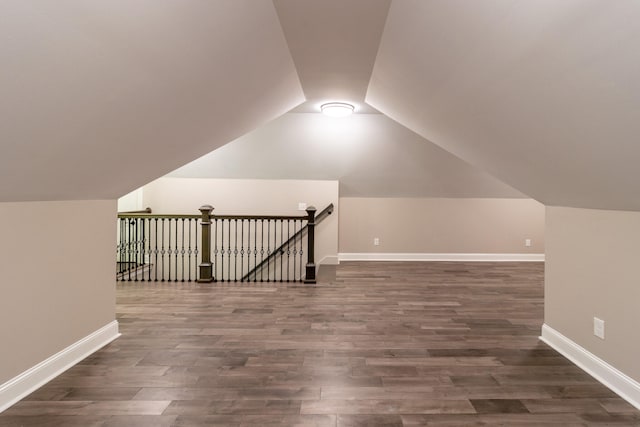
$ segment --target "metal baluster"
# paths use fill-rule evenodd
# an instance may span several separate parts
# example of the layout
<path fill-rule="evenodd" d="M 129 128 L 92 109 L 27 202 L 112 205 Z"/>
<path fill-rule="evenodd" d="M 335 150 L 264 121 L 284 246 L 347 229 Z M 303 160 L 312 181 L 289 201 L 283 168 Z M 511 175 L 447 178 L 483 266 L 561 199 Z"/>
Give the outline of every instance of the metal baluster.
<path fill-rule="evenodd" d="M 198 266 L 198 253 L 199 255 L 198 244 L 199 241 L 198 236 L 198 229 L 199 229 L 198 225 L 198 221 L 196 219 L 194 229 L 195 227 L 195 239 L 194 244 L 195 242 L 194 257 L 194 264 L 196 280 L 198 280 L 199 271 Z"/>
<path fill-rule="evenodd" d="M 138 222 L 139 238 L 139 270 L 137 270 L 136 277 L 138 277 L 138 271 L 141 271 L 142 273 L 140 281 L 145 281 L 144 274 L 144 251 L 145 247 L 144 224 L 144 218 L 140 218 L 136 221 Z"/>
<path fill-rule="evenodd" d="M 147 238 L 145 226 L 145 218 L 140 218 L 139 221 L 140 230 L 141 238 L 140 244 L 141 252 L 141 256 L 140 258 L 141 262 L 140 281 L 146 282 L 145 271 L 146 247 Z"/>
<path fill-rule="evenodd" d="M 119 225 L 119 243 L 117 252 L 117 256 L 118 256 L 116 265 L 117 267 L 117 273 L 121 282 L 123 277 L 122 275 L 123 269 L 123 239 L 124 241 L 123 234 L 123 223 L 124 219 L 120 218 Z"/>
<path fill-rule="evenodd" d="M 296 235 L 297 229 L 297 220 L 293 220 L 294 235 L 293 246 L 293 279 L 292 281 L 296 282 L 297 261 L 297 239 Z"/>
<path fill-rule="evenodd" d="M 131 251 L 132 253 L 131 244 L 131 233 L 132 233 L 130 221 L 132 220 L 128 220 L 127 223 L 127 237 L 128 235 L 127 242 L 127 265 L 128 281 L 131 281 Z"/>
<path fill-rule="evenodd" d="M 174 224 L 174 246 L 172 249 L 172 253 L 174 258 L 173 263 L 174 261 L 174 266 L 173 270 L 174 274 L 174 280 L 172 281 L 177 281 L 178 273 L 178 267 L 177 269 L 178 261 L 178 235 L 177 231 L 178 229 L 178 220 L 177 218 L 173 218 L 169 221 Z M 170 257 L 170 261 L 171 263 L 171 259 Z"/>
<path fill-rule="evenodd" d="M 257 224 L 258 220 L 256 218 L 254 221 L 254 244 L 255 242 L 254 251 L 254 268 L 258 265 L 257 260 L 257 251 L 258 253 L 257 246 Z M 254 271 L 254 282 L 257 282 L 257 271 Z"/>
<path fill-rule="evenodd" d="M 144 253 L 145 246 L 144 223 L 144 218 L 138 218 L 139 241 L 139 270 L 137 270 L 142 272 L 141 276 L 140 281 L 145 281 L 144 274 Z M 138 277 L 138 273 L 136 273 L 136 277 Z"/>
<path fill-rule="evenodd" d="M 240 257 L 240 261 L 241 281 L 242 281 L 244 277 L 244 266 L 243 268 L 244 258 L 244 219 L 242 219 L 241 222 L 241 244 Z"/>
<path fill-rule="evenodd" d="M 284 259 L 283 254 L 284 246 L 280 251 L 279 257 L 280 259 L 280 282 L 283 282 L 283 276 L 284 278 L 283 271 L 283 265 Z M 281 243 L 280 241 L 281 246 L 284 242 L 284 236 L 283 232 L 284 220 L 280 219 Z"/>
<path fill-rule="evenodd" d="M 148 239 L 147 237 L 148 244 L 147 259 L 148 257 L 149 265 L 147 266 L 148 276 L 148 281 L 151 282 L 151 263 L 152 255 L 151 242 L 152 238 L 151 225 L 151 218 L 147 218 L 146 221 L 148 233 Z"/>
<path fill-rule="evenodd" d="M 129 281 L 132 281 L 132 267 L 135 263 L 135 221 L 132 219 L 130 219 L 129 224 L 130 233 L 129 244 L 129 261 L 128 265 L 129 269 Z"/>
<path fill-rule="evenodd" d="M 224 274 L 224 224 L 224 219 L 221 219 L 221 263 L 220 261 L 221 269 L 221 281 L 225 281 Z"/>
<path fill-rule="evenodd" d="M 175 280 L 173 281 L 177 282 L 178 280 L 178 257 L 179 253 L 178 246 L 178 218 L 174 218 L 175 224 L 175 249 L 174 253 L 175 263 Z"/>
<path fill-rule="evenodd" d="M 260 241 L 261 247 L 261 251 L 260 249 L 261 257 L 261 264 L 263 263 L 264 259 L 264 220 L 260 218 L 261 226 L 261 243 Z M 260 282 L 263 282 L 263 275 L 264 269 L 262 265 L 260 268 L 260 274 L 261 278 Z"/>
<path fill-rule="evenodd" d="M 116 281 L 120 280 L 119 279 L 120 269 L 120 251 L 121 245 L 120 247 L 121 237 L 121 218 L 117 218 L 117 229 L 118 237 L 117 235 L 116 256 Z"/>
<path fill-rule="evenodd" d="M 155 218 L 155 233 L 154 231 L 155 239 L 155 247 L 154 252 L 155 256 L 154 273 L 154 281 L 157 282 L 158 280 L 158 218 Z"/>
<path fill-rule="evenodd" d="M 298 270 L 298 256 L 299 252 L 298 243 L 298 236 L 295 234 L 299 232 L 298 226 L 299 220 L 294 220 L 294 248 L 293 252 L 294 258 L 293 281 L 296 282 L 298 281 L 298 274 L 297 276 Z"/>
<path fill-rule="evenodd" d="M 179 219 L 175 217 L 174 222 L 175 228 L 174 241 L 175 245 L 174 250 L 174 267 L 175 265 L 174 274 L 174 281 L 177 282 L 178 280 L 178 264 L 179 250 L 178 235 L 178 231 Z"/>
<path fill-rule="evenodd" d="M 141 255 L 142 251 L 141 248 L 141 244 L 143 240 L 142 233 L 140 226 L 141 220 L 140 218 L 136 218 L 136 235 L 137 233 L 136 242 L 136 261 L 135 280 L 138 282 L 139 270 L 141 263 Z"/>
<path fill-rule="evenodd" d="M 192 247 L 191 249 L 192 229 L 192 218 L 188 218 L 187 228 L 188 230 L 188 264 L 187 262 L 188 268 L 188 282 L 192 282 L 191 275 L 191 270 L 192 266 L 191 261 Z"/>
<path fill-rule="evenodd" d="M 287 280 L 285 281 L 289 282 L 290 280 L 290 254 L 291 252 L 290 247 L 290 243 L 288 243 L 287 246 Z M 289 241 L 290 237 L 290 220 L 287 220 L 287 242 Z"/>
<path fill-rule="evenodd" d="M 132 273 L 133 281 L 138 281 L 137 271 L 139 264 L 139 256 L 140 252 L 139 247 L 139 230 L 138 219 L 136 218 L 131 220 L 133 224 L 132 241 Z"/>
<path fill-rule="evenodd" d="M 129 256 L 130 248 L 129 244 L 130 238 L 130 228 L 129 221 L 130 220 L 126 219 L 125 241 L 125 261 L 124 266 L 125 270 L 124 271 L 123 280 L 125 280 L 124 277 L 130 275 L 129 270 Z M 126 278 L 127 282 L 130 279 Z"/>
<path fill-rule="evenodd" d="M 144 268 L 145 268 L 146 241 L 145 222 L 145 218 L 139 218 L 140 236 L 140 281 L 146 281 L 145 276 Z"/>
<path fill-rule="evenodd" d="M 231 219 L 228 219 L 228 253 L 227 251 L 228 259 L 228 281 L 231 281 L 231 253 L 232 255 L 231 248 L 231 235 L 232 237 L 231 230 Z"/>
<path fill-rule="evenodd" d="M 221 277 L 218 273 L 218 268 L 220 263 L 218 263 L 218 256 L 219 252 L 218 247 L 218 221 L 217 217 L 214 221 L 214 264 L 213 268 L 214 270 L 214 274 L 216 278 Z"/>
<path fill-rule="evenodd" d="M 276 270 L 276 256 L 275 251 L 278 247 L 277 242 L 277 221 L 278 220 L 274 219 L 272 220 L 273 226 L 273 246 L 271 252 L 274 255 L 271 262 L 273 266 L 272 270 L 273 274 L 272 278 L 269 280 L 275 282 L 277 273 Z"/>
<path fill-rule="evenodd" d="M 137 277 L 138 251 L 138 228 L 137 219 L 132 220 L 134 225 L 133 234 L 132 250 L 132 254 L 133 264 L 135 269 L 132 268 L 134 277 L 134 281 L 138 281 Z"/>
<path fill-rule="evenodd" d="M 120 244 L 121 240 L 121 218 L 118 218 L 117 223 L 117 233 L 118 233 L 116 249 L 116 281 L 120 280 L 119 279 L 120 271 L 120 265 L 121 265 L 120 261 L 121 255 L 120 257 L 121 246 Z"/>
<path fill-rule="evenodd" d="M 237 258 L 238 252 L 237 243 L 238 234 L 237 219 L 234 219 L 235 234 L 234 247 L 234 282 L 237 282 L 237 275 L 238 277 L 237 268 Z"/>
<path fill-rule="evenodd" d="M 255 221 L 251 219 L 247 222 L 249 222 L 248 227 L 248 248 L 247 252 L 248 258 L 247 262 L 249 271 L 250 270 L 252 270 L 250 261 L 252 252 L 251 245 L 252 240 L 251 239 L 251 224 Z M 251 277 L 248 277 L 248 281 L 251 281 Z M 253 239 L 255 242 L 255 232 L 254 235 Z M 254 260 L 254 264 L 255 266 L 255 262 Z"/>
<path fill-rule="evenodd" d="M 171 282 L 172 280 L 171 258 L 172 254 L 172 245 L 171 240 L 172 226 L 171 228 L 172 223 L 172 219 L 170 217 L 168 220 L 168 241 L 167 245 L 168 245 L 167 249 L 168 259 L 167 258 L 168 266 L 168 281 Z"/>
<path fill-rule="evenodd" d="M 169 217 L 168 222 L 168 235 L 167 252 L 168 258 L 167 256 L 168 268 L 168 282 L 171 282 L 173 277 L 172 258 L 173 253 L 172 240 L 172 227 L 173 219 Z"/>
<path fill-rule="evenodd" d="M 267 220 L 267 258 L 269 261 L 269 257 L 271 253 L 270 246 L 270 226 L 271 220 Z M 267 281 L 270 281 L 270 262 L 271 261 L 267 262 Z"/>
<path fill-rule="evenodd" d="M 181 240 L 182 238 L 181 253 L 181 271 L 182 269 L 181 277 L 181 281 L 183 282 L 185 281 L 184 277 L 185 277 L 184 271 L 185 251 L 185 244 L 184 238 L 185 240 L 184 231 L 184 224 L 185 218 L 182 218 L 182 235 Z"/>
<path fill-rule="evenodd" d="M 123 240 L 123 220 L 121 217 L 119 220 L 119 227 L 118 229 L 119 233 L 119 237 L 117 249 L 117 257 L 116 264 L 117 276 L 117 280 L 123 280 L 121 275 L 122 271 L 122 263 L 123 253 L 122 248 L 123 248 L 122 244 Z"/>
<path fill-rule="evenodd" d="M 135 281 L 139 281 L 139 268 L 141 264 L 141 244 L 142 240 L 140 224 L 141 220 L 140 218 L 136 218 L 135 223 L 136 221 L 136 243 L 135 247 L 136 267 L 134 271 L 135 277 Z"/>
<path fill-rule="evenodd" d="M 165 218 L 162 218 L 161 229 L 162 233 L 161 248 L 161 254 L 162 268 L 161 266 L 162 274 L 161 281 L 165 282 L 165 255 L 166 253 L 164 245 L 165 241 Z"/>

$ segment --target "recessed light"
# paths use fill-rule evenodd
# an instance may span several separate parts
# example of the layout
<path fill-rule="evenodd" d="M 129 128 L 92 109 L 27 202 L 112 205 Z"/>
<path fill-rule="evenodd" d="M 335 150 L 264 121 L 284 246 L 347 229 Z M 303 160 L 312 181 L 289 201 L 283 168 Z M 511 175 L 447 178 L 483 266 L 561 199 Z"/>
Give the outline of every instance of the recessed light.
<path fill-rule="evenodd" d="M 336 102 L 328 103 L 322 104 L 320 108 L 322 113 L 328 116 L 333 117 L 345 117 L 351 115 L 354 111 L 354 106 L 348 103 Z"/>

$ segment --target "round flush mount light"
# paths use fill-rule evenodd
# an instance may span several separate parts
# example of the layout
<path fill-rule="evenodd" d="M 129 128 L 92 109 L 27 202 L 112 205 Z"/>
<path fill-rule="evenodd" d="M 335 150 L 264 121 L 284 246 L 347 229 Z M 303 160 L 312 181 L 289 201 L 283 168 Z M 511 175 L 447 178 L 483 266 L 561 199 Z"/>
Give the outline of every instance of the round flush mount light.
<path fill-rule="evenodd" d="M 350 104 L 346 103 L 338 102 L 330 102 L 330 103 L 321 104 L 320 108 L 322 113 L 330 117 L 345 117 L 351 115 L 354 111 L 354 106 Z"/>

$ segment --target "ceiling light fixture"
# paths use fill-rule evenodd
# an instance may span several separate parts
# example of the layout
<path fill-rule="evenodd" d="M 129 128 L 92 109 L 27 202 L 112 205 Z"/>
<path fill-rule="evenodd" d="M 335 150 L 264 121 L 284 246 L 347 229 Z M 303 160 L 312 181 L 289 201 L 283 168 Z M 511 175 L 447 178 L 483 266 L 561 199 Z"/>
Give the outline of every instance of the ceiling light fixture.
<path fill-rule="evenodd" d="M 354 111 L 354 106 L 350 104 L 346 103 L 338 102 L 331 102 L 329 103 L 322 104 L 320 108 L 322 113 L 328 116 L 333 117 L 345 117 L 351 115 Z"/>

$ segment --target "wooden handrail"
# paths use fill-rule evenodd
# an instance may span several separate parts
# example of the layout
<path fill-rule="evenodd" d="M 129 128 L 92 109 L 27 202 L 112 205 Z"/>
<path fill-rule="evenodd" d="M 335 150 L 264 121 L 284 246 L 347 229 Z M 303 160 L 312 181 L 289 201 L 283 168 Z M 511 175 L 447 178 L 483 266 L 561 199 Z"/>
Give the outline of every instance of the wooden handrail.
<path fill-rule="evenodd" d="M 306 215 L 291 216 L 273 215 L 217 215 L 213 214 L 209 217 L 214 220 L 217 219 L 227 220 L 231 219 L 242 220 L 296 220 L 307 219 Z M 146 218 L 171 219 L 179 218 L 189 219 L 187 218 L 197 219 L 201 218 L 201 215 L 193 214 L 151 214 L 149 207 L 149 212 L 143 211 L 119 212 L 118 215 L 119 218 Z"/>
<path fill-rule="evenodd" d="M 149 207 L 148 207 L 143 210 L 139 210 L 129 211 L 118 212 L 118 215 L 135 214 L 150 214 L 152 213 L 152 209 Z"/>
<path fill-rule="evenodd" d="M 316 223 L 318 223 L 322 221 L 327 216 L 333 213 L 334 207 L 335 206 L 331 203 L 316 216 Z"/>
<path fill-rule="evenodd" d="M 270 254 L 262 261 L 251 270 L 244 276 L 243 275 L 242 281 L 246 281 L 251 276 L 255 274 L 269 262 L 278 255 L 284 253 L 285 248 L 289 246 L 293 242 L 307 230 L 308 225 L 306 225 L 292 235 L 288 240 L 283 243 L 275 250 Z M 315 217 L 315 223 L 317 224 L 324 220 L 327 216 L 333 213 L 334 206 L 332 203 L 324 209 Z"/>

